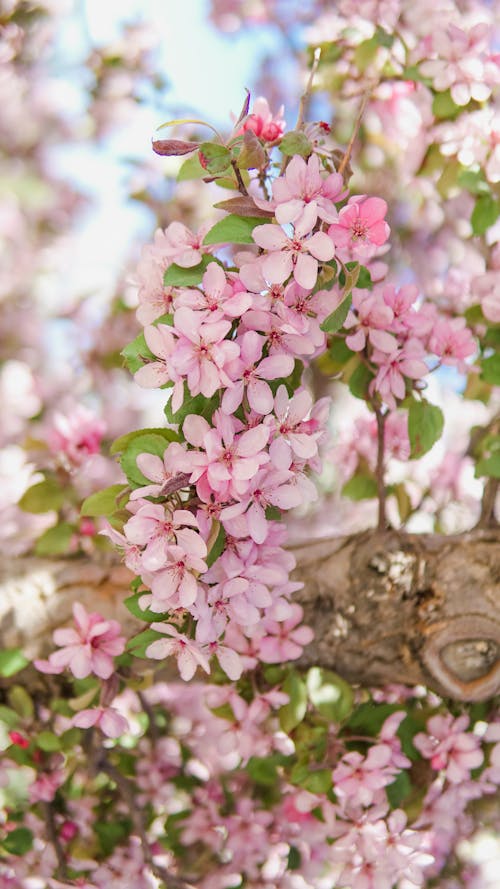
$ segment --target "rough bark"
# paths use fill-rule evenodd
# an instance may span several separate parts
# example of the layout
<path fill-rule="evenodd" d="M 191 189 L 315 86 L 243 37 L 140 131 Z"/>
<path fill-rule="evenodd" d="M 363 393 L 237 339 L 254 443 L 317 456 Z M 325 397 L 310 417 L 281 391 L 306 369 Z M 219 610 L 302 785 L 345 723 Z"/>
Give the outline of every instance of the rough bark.
<path fill-rule="evenodd" d="M 315 631 L 315 638 L 300 661 L 304 665 L 318 664 L 335 670 L 351 682 L 374 686 L 393 682 L 426 685 L 444 695 L 459 700 L 480 700 L 492 697 L 500 691 L 500 532 L 482 530 L 458 537 L 367 532 L 353 537 L 313 541 L 293 549 L 299 563 L 294 576 L 304 582 L 304 589 L 295 596 L 305 608 L 305 618 Z M 71 604 L 79 598 L 87 607 L 118 618 L 132 629 L 139 626 L 123 605 L 131 575 L 111 560 L 94 563 L 87 559 L 47 560 L 25 558 L 12 564 L 0 563 L 0 636 L 3 647 L 21 645 L 30 657 L 47 651 L 50 645 L 50 631 L 71 619 Z"/>

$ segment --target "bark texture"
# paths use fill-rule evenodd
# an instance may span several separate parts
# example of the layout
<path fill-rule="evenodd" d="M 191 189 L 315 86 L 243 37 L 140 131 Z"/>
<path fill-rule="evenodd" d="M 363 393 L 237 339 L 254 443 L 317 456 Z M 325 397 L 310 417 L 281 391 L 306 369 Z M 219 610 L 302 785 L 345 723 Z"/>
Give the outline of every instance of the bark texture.
<path fill-rule="evenodd" d="M 295 597 L 305 608 L 305 619 L 315 630 L 315 639 L 306 650 L 301 662 L 304 666 L 316 664 L 333 669 L 351 682 L 373 686 L 391 683 L 424 684 L 444 695 L 459 700 L 485 700 L 500 692 L 500 532 L 484 530 L 457 537 L 368 532 L 351 537 L 314 541 L 292 548 L 299 564 L 294 574 L 305 586 Z M 122 603 L 128 594 L 129 572 L 111 560 L 95 563 L 85 559 L 47 560 L 24 558 L 9 564 L 0 562 L 0 637 L 2 647 L 21 646 L 31 658 L 47 652 L 51 646 L 51 631 L 70 619 L 72 602 L 80 600 L 89 608 L 119 619 L 130 630 L 144 626 L 133 619 Z"/>

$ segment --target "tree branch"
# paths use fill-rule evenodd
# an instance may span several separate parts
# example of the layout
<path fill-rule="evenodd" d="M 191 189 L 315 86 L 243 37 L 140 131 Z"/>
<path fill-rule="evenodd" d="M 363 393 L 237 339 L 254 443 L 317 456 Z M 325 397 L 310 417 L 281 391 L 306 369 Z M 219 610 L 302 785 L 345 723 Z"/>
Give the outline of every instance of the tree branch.
<path fill-rule="evenodd" d="M 141 812 L 137 805 L 132 784 L 109 760 L 106 756 L 102 755 L 99 760 L 96 768 L 108 775 L 115 784 L 129 810 L 135 830 L 141 842 L 142 851 L 145 863 L 156 877 L 164 882 L 165 889 L 195 889 L 194 886 L 154 862 Z"/>

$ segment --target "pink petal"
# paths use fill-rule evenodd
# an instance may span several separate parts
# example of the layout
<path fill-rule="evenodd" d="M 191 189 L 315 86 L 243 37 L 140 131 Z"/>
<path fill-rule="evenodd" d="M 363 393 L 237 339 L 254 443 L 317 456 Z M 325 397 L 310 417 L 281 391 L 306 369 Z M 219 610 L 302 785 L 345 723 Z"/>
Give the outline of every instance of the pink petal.
<path fill-rule="evenodd" d="M 317 259 L 323 261 L 328 261 L 332 259 L 334 255 L 334 245 L 331 238 L 324 232 L 318 232 L 308 239 L 306 243 L 308 251 Z"/>
<path fill-rule="evenodd" d="M 271 224 L 265 224 L 256 227 L 253 231 L 252 236 L 255 242 L 261 247 L 267 250 L 276 251 L 281 251 L 288 243 L 288 238 L 283 230 L 278 226 Z"/>
<path fill-rule="evenodd" d="M 247 391 L 248 399 L 251 409 L 263 416 L 272 413 L 274 401 L 271 389 L 267 383 L 262 380 L 250 380 Z"/>
<path fill-rule="evenodd" d="M 267 443 L 269 438 L 270 431 L 267 426 L 260 425 L 242 434 L 237 445 L 237 455 L 244 457 L 248 457 L 253 456 L 263 450 Z"/>
<path fill-rule="evenodd" d="M 270 283 L 283 283 L 289 277 L 293 270 L 292 255 L 288 252 L 275 252 L 263 259 L 262 267 L 265 276 Z"/>
<path fill-rule="evenodd" d="M 311 290 L 316 283 L 318 271 L 318 261 L 311 256 L 307 254 L 302 253 L 298 255 L 294 271 L 294 277 L 298 284 L 307 290 Z"/>

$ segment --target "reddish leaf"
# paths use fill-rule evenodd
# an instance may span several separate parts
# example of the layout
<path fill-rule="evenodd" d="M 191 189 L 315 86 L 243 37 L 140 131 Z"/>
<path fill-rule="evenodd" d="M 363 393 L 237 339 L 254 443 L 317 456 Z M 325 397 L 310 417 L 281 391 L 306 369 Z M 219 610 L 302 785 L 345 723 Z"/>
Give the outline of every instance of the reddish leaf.
<path fill-rule="evenodd" d="M 198 148 L 199 143 L 185 141 L 172 139 L 173 140 L 153 140 L 152 145 L 154 152 L 162 156 L 182 156 L 190 153 L 194 151 Z"/>
<path fill-rule="evenodd" d="M 222 209 L 230 213 L 242 216 L 254 218 L 272 218 L 274 214 L 272 210 L 260 209 L 254 202 L 250 196 L 237 195 L 236 197 L 221 201 L 214 205 L 217 209 Z"/>

